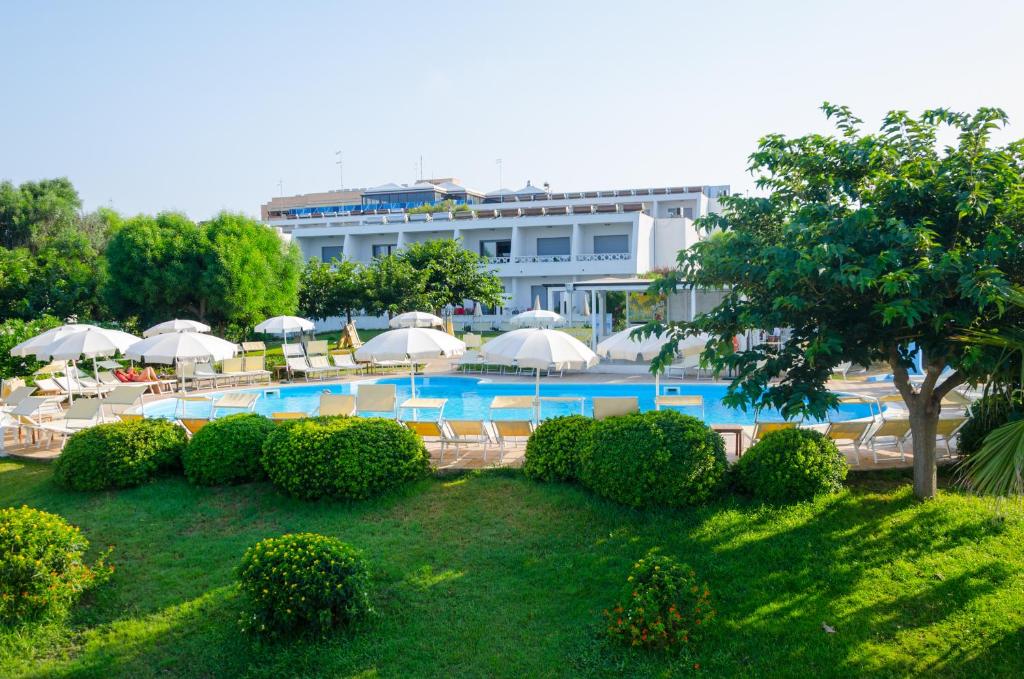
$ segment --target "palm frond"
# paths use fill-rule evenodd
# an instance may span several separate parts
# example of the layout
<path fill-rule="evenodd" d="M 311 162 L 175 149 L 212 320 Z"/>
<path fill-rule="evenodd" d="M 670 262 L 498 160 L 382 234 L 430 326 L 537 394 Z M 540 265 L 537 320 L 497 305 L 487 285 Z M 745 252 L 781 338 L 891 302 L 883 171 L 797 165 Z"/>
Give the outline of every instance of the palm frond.
<path fill-rule="evenodd" d="M 963 463 L 960 469 L 960 484 L 976 493 L 1001 497 L 1018 496 L 1024 494 L 1024 420 L 1016 420 L 994 430 L 987 435 L 980 450 Z"/>

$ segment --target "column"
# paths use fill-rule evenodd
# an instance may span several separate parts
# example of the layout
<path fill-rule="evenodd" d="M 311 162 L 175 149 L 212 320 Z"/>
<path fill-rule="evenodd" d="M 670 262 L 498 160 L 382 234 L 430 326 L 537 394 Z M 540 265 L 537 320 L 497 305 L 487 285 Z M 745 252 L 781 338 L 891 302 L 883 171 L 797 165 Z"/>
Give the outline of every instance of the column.
<path fill-rule="evenodd" d="M 582 242 L 581 227 L 579 223 L 574 221 L 572 224 L 570 251 L 572 256 L 573 261 L 576 261 L 576 256 L 581 254 Z"/>

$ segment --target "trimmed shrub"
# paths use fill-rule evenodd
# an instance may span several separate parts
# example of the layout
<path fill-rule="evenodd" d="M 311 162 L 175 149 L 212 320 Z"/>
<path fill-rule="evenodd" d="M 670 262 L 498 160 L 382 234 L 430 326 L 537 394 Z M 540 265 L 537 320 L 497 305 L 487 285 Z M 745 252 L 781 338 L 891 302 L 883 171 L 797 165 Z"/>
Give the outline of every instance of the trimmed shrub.
<path fill-rule="evenodd" d="M 631 506 L 680 506 L 700 504 L 707 501 L 721 489 L 728 465 L 722 438 L 699 419 L 673 411 L 654 411 L 605 419 L 593 425 L 591 443 L 582 453 L 580 469 L 583 483 L 598 494 Z"/>
<path fill-rule="evenodd" d="M 54 479 L 62 486 L 76 490 L 99 490 L 136 486 L 146 482 L 159 472 L 180 469 L 181 455 L 187 443 L 184 430 L 170 421 L 161 419 L 145 419 L 137 421 L 102 424 L 75 433 L 68 440 L 54 467 Z"/>
<path fill-rule="evenodd" d="M 529 477 L 544 481 L 571 481 L 579 479 L 579 462 L 582 450 L 589 445 L 594 419 L 580 415 L 552 418 L 541 423 L 530 437 L 526 445 L 523 471 Z"/>
<path fill-rule="evenodd" d="M 695 572 L 688 566 L 681 564 L 671 557 L 650 554 L 634 564 L 619 602 L 612 610 L 606 610 L 605 615 L 608 620 L 607 633 L 613 639 L 632 646 L 668 649 L 678 648 L 696 640 L 716 615 L 710 603 L 710 592 L 707 585 L 697 580 Z"/>
<path fill-rule="evenodd" d="M 277 426 L 264 443 L 261 461 L 269 479 L 279 488 L 293 496 L 304 499 L 331 497 L 350 499 L 363 499 L 377 495 L 388 489 L 427 475 L 430 470 L 429 456 L 423 443 L 416 435 L 395 421 L 381 418 L 331 417 L 317 417 L 299 420 Z"/>
<path fill-rule="evenodd" d="M 788 502 L 809 499 L 817 495 L 835 492 L 840 489 L 848 471 L 847 461 L 834 442 L 819 432 L 806 429 L 786 429 L 767 434 L 753 446 L 741 457 L 736 466 L 741 485 L 756 497 L 769 502 Z"/>
<path fill-rule="evenodd" d="M 200 485 L 221 485 L 263 480 L 265 476 L 260 460 L 262 447 L 266 439 L 275 428 L 275 424 L 267 418 L 253 413 L 241 413 L 213 420 L 207 424 L 194 435 L 182 454 L 182 463 L 186 477 L 193 483 Z"/>
<path fill-rule="evenodd" d="M 246 551 L 237 572 L 240 588 L 249 603 L 241 619 L 242 630 L 268 636 L 306 631 L 321 635 L 336 627 L 346 626 L 363 618 L 371 612 L 369 574 L 360 552 L 337 539 L 313 533 L 299 533 L 261 540 Z"/>
<path fill-rule="evenodd" d="M 19 508 L 0 509 L 0 622 L 8 624 L 23 622 L 43 616 L 59 616 L 66 613 L 83 591 L 105 580 L 111 571 L 102 557 L 92 566 L 86 564 L 83 557 L 90 545 L 78 528 L 69 524 L 60 516 L 23 506 Z"/>

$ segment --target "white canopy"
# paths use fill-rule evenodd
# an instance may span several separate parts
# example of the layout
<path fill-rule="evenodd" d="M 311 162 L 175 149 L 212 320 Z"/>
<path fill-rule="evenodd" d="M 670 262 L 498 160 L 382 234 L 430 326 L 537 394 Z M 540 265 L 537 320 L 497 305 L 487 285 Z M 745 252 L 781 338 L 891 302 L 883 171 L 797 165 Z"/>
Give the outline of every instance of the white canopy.
<path fill-rule="evenodd" d="M 14 346 L 10 351 L 11 356 L 24 357 L 35 355 L 41 349 L 49 346 L 55 342 L 74 333 L 82 332 L 99 327 L 87 324 L 67 324 L 46 331 Z"/>
<path fill-rule="evenodd" d="M 564 324 L 566 320 L 563 316 L 553 311 L 536 308 L 535 309 L 517 314 L 511 318 L 512 324 L 519 327 L 548 328 Z"/>
<path fill-rule="evenodd" d="M 631 327 L 607 337 L 597 345 L 596 352 L 600 357 L 613 359 L 633 361 L 649 361 L 657 357 L 663 347 L 670 339 L 667 333 L 649 336 L 644 339 L 634 339 L 631 335 L 636 327 Z"/>
<path fill-rule="evenodd" d="M 137 342 L 129 347 L 124 353 L 130 358 L 150 363 L 173 364 L 180 361 L 196 361 L 203 360 L 220 361 L 235 355 L 237 347 L 234 343 L 214 336 L 190 331 L 186 332 L 180 331 L 155 335 Z"/>
<path fill-rule="evenodd" d="M 261 333 L 281 335 L 312 330 L 314 329 L 314 324 L 310 321 L 303 318 L 292 316 L 278 316 L 267 319 L 255 327 L 255 331 Z"/>
<path fill-rule="evenodd" d="M 466 352 L 466 344 L 449 334 L 439 330 L 427 328 L 401 328 L 387 331 L 369 340 L 355 351 L 355 360 L 360 361 L 397 361 L 460 356 Z M 412 388 L 412 394 L 415 398 L 414 366 L 410 365 L 410 377 Z"/>
<path fill-rule="evenodd" d="M 389 321 L 389 327 L 394 328 L 422 328 L 443 327 L 444 322 L 441 318 L 433 314 L 417 311 L 413 311 L 400 314 L 396 316 Z"/>
<path fill-rule="evenodd" d="M 195 332 L 209 332 L 212 328 L 208 325 L 194 320 L 174 319 L 153 326 L 143 332 L 143 337 L 149 337 L 165 333 L 190 331 Z"/>
<path fill-rule="evenodd" d="M 59 360 L 76 360 L 111 356 L 119 352 L 124 352 L 131 346 L 141 340 L 137 337 L 121 331 L 91 327 L 84 331 L 71 333 L 38 350 L 37 355 L 40 359 Z"/>

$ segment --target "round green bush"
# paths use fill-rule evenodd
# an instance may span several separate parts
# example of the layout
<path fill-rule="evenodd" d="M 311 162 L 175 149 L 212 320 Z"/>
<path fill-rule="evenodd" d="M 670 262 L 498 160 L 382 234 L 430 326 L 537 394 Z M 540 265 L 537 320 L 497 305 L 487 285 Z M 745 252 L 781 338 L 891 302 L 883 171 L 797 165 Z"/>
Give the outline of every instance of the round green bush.
<path fill-rule="evenodd" d="M 246 551 L 237 572 L 240 588 L 248 602 L 241 620 L 243 630 L 269 636 L 305 631 L 322 634 L 336 627 L 345 626 L 363 618 L 371 612 L 369 574 L 361 553 L 337 539 L 313 533 L 299 533 L 261 540 Z"/>
<path fill-rule="evenodd" d="M 594 419 L 580 415 L 574 415 L 549 419 L 540 424 L 530 437 L 526 445 L 523 471 L 529 477 L 544 481 L 571 481 L 579 479 L 579 463 L 581 452 L 589 443 Z"/>
<path fill-rule="evenodd" d="M 385 490 L 427 475 L 430 470 L 429 456 L 421 439 L 405 427 L 392 420 L 379 418 L 332 417 L 318 417 L 299 420 L 276 427 L 264 443 L 261 461 L 269 479 L 278 487 L 290 495 L 304 499 L 327 497 L 362 499 L 377 495 Z"/>
<path fill-rule="evenodd" d="M 222 485 L 262 480 L 265 476 L 260 460 L 262 447 L 266 439 L 275 428 L 275 424 L 269 419 L 254 413 L 241 413 L 213 420 L 196 432 L 182 454 L 182 463 L 186 477 L 193 483 L 200 485 Z"/>
<path fill-rule="evenodd" d="M 92 566 L 87 565 L 83 557 L 90 545 L 78 528 L 69 524 L 60 516 L 26 507 L 0 509 L 0 622 L 10 624 L 22 622 L 46 615 L 57 616 L 65 614 L 82 592 L 104 580 L 110 572 L 102 557 Z"/>
<path fill-rule="evenodd" d="M 62 486 L 76 490 L 99 490 L 137 486 L 149 480 L 159 472 L 180 469 L 181 455 L 186 445 L 186 435 L 183 429 L 170 421 L 161 419 L 144 419 L 137 421 L 102 424 L 74 433 L 68 440 L 54 467 L 54 479 Z"/>
<path fill-rule="evenodd" d="M 741 485 L 756 497 L 769 502 L 785 502 L 805 500 L 821 494 L 836 492 L 840 489 L 848 471 L 847 461 L 834 442 L 819 432 L 806 429 L 786 429 L 767 434 L 753 446 L 741 457 L 736 466 Z"/>
<path fill-rule="evenodd" d="M 721 489 L 728 465 L 722 438 L 699 419 L 673 411 L 653 411 L 605 419 L 592 425 L 591 445 L 583 449 L 580 466 L 582 483 L 598 494 L 631 506 L 680 506 L 700 504 L 707 501 Z"/>
<path fill-rule="evenodd" d="M 697 580 L 696 573 L 689 567 L 668 556 L 649 554 L 635 563 L 623 589 L 620 600 L 614 608 L 604 612 L 609 624 L 605 630 L 611 638 L 631 646 L 653 648 L 662 650 L 677 648 L 693 642 L 708 627 L 716 614 L 710 603 L 710 591 L 706 584 Z"/>

